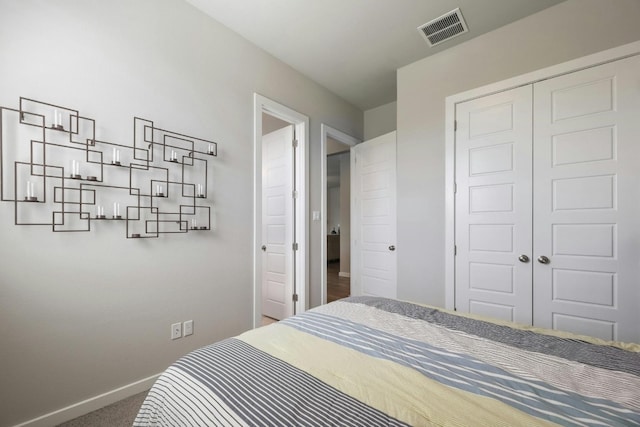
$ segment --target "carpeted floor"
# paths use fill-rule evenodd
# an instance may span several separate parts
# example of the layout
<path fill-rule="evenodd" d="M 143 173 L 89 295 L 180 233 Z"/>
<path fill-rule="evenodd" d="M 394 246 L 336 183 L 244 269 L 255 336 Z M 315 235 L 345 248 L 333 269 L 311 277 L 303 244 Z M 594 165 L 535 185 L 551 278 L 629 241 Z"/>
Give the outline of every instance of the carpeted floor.
<path fill-rule="evenodd" d="M 145 391 L 85 415 L 59 425 L 59 427 L 131 427 L 133 422 L 142 403 L 148 392 L 149 391 Z"/>

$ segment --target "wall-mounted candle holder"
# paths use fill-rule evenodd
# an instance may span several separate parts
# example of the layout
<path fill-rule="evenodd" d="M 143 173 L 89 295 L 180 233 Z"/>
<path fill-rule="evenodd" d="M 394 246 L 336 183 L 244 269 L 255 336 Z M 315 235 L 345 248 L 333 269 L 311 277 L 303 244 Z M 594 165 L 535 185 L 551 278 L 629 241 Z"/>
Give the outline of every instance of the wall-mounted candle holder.
<path fill-rule="evenodd" d="M 96 213 L 95 218 L 98 219 L 106 219 L 106 215 L 104 213 L 104 207 L 100 205 L 96 206 Z"/>
<path fill-rule="evenodd" d="M 53 121 L 52 119 L 53 124 L 52 124 L 51 128 L 57 130 L 64 130 L 64 126 L 62 124 L 62 113 L 59 113 L 57 109 L 54 109 L 53 114 Z"/>
<path fill-rule="evenodd" d="M 183 233 L 193 230 L 211 230 L 211 208 L 199 200 L 207 200 L 203 183 L 208 181 L 209 156 L 217 156 L 217 143 L 156 127 L 152 121 L 134 117 L 133 146 L 117 144 L 97 139 L 95 120 L 80 115 L 79 111 L 58 105 L 21 97 L 19 108 L 0 107 L 0 174 L 0 201 L 15 203 L 15 225 L 42 225 L 52 227 L 53 232 L 91 231 L 91 222 L 97 220 L 122 220 L 126 224 L 125 237 L 130 238 L 157 238 L 162 234 Z M 22 203 L 41 202 L 31 208 L 51 211 L 48 222 L 29 222 L 20 217 Z M 112 215 L 105 215 L 104 207 L 95 203 L 99 195 L 115 200 Z M 173 167 L 162 161 L 167 149 L 170 153 L 169 161 L 180 165 L 176 171 L 169 173 Z M 70 173 L 65 173 L 64 163 L 69 161 L 65 153 L 73 154 Z M 22 193 L 17 187 L 18 181 L 24 182 L 27 177 L 26 193 Z M 156 185 L 155 192 L 146 192 L 142 189 L 152 189 L 153 181 L 165 183 Z M 105 174 L 105 165 L 120 166 Z M 82 178 L 81 168 L 94 174 Z M 126 151 L 125 164 L 121 163 L 121 149 Z M 200 184 L 191 183 L 186 177 L 196 177 Z M 18 126 L 4 125 L 14 119 Z M 196 216 L 207 225 L 195 223 Z M 178 152 L 183 153 L 182 161 L 178 160 Z M 111 160 L 104 157 L 111 150 Z M 33 178 L 38 182 L 37 194 Z M 50 129 L 64 132 L 53 134 Z M 13 160 L 13 174 L 9 168 Z M 41 135 L 34 138 L 33 131 Z M 13 186 L 7 184 L 13 178 Z M 121 202 L 125 213 L 121 212 Z"/>
<path fill-rule="evenodd" d="M 75 160 L 73 160 L 72 163 L 72 167 L 71 171 L 70 178 L 75 179 L 80 179 L 82 178 L 79 172 L 79 162 Z"/>
<path fill-rule="evenodd" d="M 24 197 L 24 201 L 33 202 L 37 202 L 38 200 L 37 196 L 35 194 L 35 190 L 34 183 L 30 181 L 27 182 L 26 191 L 26 196 Z"/>

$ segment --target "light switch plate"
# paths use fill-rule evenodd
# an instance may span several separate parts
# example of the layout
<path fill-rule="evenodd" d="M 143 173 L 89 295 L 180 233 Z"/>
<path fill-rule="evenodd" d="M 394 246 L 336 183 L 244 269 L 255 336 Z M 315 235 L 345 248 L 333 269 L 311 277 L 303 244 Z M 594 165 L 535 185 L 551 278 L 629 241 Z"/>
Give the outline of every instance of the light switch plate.
<path fill-rule="evenodd" d="M 183 323 L 183 332 L 184 336 L 192 335 L 193 333 L 193 320 L 188 320 Z"/>

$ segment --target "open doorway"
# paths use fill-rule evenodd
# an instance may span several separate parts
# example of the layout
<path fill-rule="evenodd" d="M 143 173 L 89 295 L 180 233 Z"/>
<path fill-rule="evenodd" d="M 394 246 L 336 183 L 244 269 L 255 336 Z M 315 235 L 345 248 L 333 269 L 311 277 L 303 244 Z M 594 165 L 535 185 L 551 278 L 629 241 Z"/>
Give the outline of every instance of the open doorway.
<path fill-rule="evenodd" d="M 304 311 L 308 307 L 307 234 L 307 203 L 308 183 L 306 177 L 308 162 L 306 152 L 309 118 L 255 93 L 254 100 L 254 151 L 255 157 L 254 190 L 254 327 Z"/>
<path fill-rule="evenodd" d="M 322 249 L 321 266 L 322 278 L 321 303 L 325 304 L 350 295 L 351 248 L 350 229 L 350 194 L 351 190 L 350 165 L 350 149 L 361 141 L 322 123 L 321 129 L 322 135 L 321 155 L 322 161 L 322 188 L 323 192 L 322 201 Z"/>

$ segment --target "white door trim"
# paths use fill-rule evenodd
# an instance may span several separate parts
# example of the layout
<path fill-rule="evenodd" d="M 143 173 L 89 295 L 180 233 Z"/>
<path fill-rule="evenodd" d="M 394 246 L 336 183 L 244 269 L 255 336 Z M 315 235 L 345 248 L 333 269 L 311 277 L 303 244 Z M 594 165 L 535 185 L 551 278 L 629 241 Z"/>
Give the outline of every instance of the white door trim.
<path fill-rule="evenodd" d="M 469 100 L 544 80 L 616 60 L 640 54 L 640 41 L 637 41 L 556 65 L 532 72 L 450 96 L 446 98 L 445 139 L 445 291 L 445 308 L 450 309 L 455 309 L 455 218 L 455 130 L 456 104 Z"/>
<path fill-rule="evenodd" d="M 294 305 L 296 313 L 304 312 L 309 306 L 308 297 L 309 274 L 308 269 L 308 201 L 309 183 L 307 177 L 308 166 L 309 117 L 254 92 L 254 219 L 253 242 L 253 324 L 255 328 L 261 326 L 261 309 L 262 299 L 261 274 L 262 268 L 260 251 L 262 231 L 262 202 L 261 198 L 262 178 L 262 114 L 266 113 L 284 121 L 293 124 L 298 142 L 297 153 L 297 158 L 301 160 L 297 163 L 296 174 L 298 196 L 296 200 L 296 239 L 299 247 L 294 256 L 296 268 L 295 280 L 296 286 L 295 291 L 298 295 L 298 300 Z"/>
<path fill-rule="evenodd" d="M 325 124 L 321 122 L 321 210 L 320 214 L 321 228 L 321 256 L 320 260 L 321 282 L 321 305 L 327 304 L 327 280 L 326 267 L 327 263 L 326 254 L 326 239 L 327 231 L 326 227 L 327 207 L 327 179 L 326 175 L 327 167 L 326 150 L 327 138 L 330 137 L 348 146 L 354 146 L 362 141 L 358 139 Z"/>

